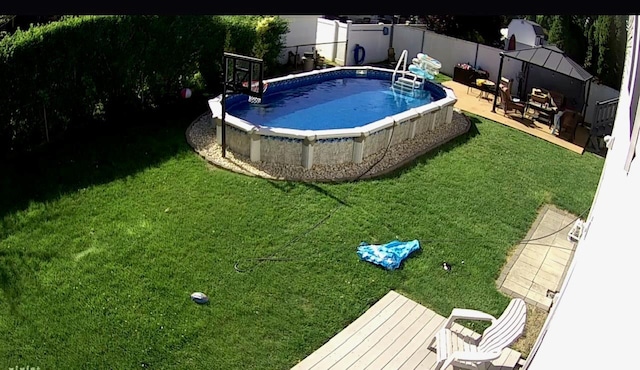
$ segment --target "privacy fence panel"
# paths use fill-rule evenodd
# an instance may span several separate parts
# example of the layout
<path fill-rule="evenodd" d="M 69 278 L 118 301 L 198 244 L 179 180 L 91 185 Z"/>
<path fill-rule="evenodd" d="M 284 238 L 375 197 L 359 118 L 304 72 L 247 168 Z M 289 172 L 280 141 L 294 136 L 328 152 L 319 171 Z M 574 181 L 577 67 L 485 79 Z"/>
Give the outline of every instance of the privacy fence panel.
<path fill-rule="evenodd" d="M 351 24 L 349 28 L 348 41 L 348 45 L 347 65 L 356 65 L 355 55 L 356 45 L 360 46 L 364 51 L 364 59 L 361 64 L 369 64 L 382 62 L 388 60 L 388 50 L 390 46 L 391 36 L 391 25 L 387 24 Z M 358 56 L 362 57 L 361 48 Z"/>
<path fill-rule="evenodd" d="M 423 46 L 423 51 L 441 62 L 442 66 L 440 72 L 453 77 L 454 67 L 459 63 L 467 63 L 474 65 L 476 54 L 476 43 L 458 39 L 429 31 L 425 31 L 425 38 Z"/>
<path fill-rule="evenodd" d="M 316 37 L 316 47 L 318 54 L 322 56 L 328 61 L 335 62 L 339 44 L 335 43 L 338 41 L 340 23 L 336 20 L 330 20 L 322 18 L 317 18 Z M 345 34 L 342 41 L 346 41 L 346 34 Z"/>
<path fill-rule="evenodd" d="M 412 58 L 416 56 L 419 53 L 423 51 L 423 45 L 425 30 L 405 25 L 394 25 L 392 45 L 397 59 L 399 58 L 403 50 L 407 50 L 410 64 Z"/>
<path fill-rule="evenodd" d="M 346 51 L 350 42 L 348 39 L 348 30 L 349 24 L 339 23 L 338 25 L 336 42 L 341 42 L 343 41 L 347 44 L 340 43 L 336 45 L 336 52 L 334 61 L 339 65 L 346 65 L 347 59 Z"/>
<path fill-rule="evenodd" d="M 285 47 L 282 51 L 279 58 L 280 63 L 284 63 L 288 62 L 288 58 L 289 52 L 296 53 L 297 51 L 300 56 L 305 52 L 311 51 L 317 40 L 316 36 L 318 27 L 318 19 L 322 16 L 318 15 L 297 15 L 293 16 L 280 16 L 288 21 L 289 32 L 284 36 Z M 296 47 L 298 45 L 308 45 L 310 46 Z"/>

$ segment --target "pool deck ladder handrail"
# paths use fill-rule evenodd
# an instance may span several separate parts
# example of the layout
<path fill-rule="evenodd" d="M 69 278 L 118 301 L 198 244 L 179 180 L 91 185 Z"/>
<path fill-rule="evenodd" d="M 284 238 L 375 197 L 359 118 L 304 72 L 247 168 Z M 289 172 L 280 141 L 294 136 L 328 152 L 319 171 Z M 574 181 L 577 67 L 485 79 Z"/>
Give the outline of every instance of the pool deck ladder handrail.
<path fill-rule="evenodd" d="M 392 76 L 392 88 L 400 90 L 400 92 L 410 92 L 412 96 L 415 95 L 415 89 L 422 89 L 424 83 L 424 79 L 415 74 L 411 73 L 407 69 L 408 51 L 405 49 L 398 60 L 397 64 Z M 397 74 L 401 74 L 397 79 L 396 78 Z"/>

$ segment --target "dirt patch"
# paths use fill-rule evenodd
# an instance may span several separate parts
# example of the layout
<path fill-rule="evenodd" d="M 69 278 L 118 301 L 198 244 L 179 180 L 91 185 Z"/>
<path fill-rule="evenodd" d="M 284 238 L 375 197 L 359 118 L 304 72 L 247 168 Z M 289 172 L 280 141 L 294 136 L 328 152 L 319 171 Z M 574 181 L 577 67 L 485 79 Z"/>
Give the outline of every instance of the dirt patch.
<path fill-rule="evenodd" d="M 546 310 L 527 304 L 527 316 L 524 333 L 511 347 L 513 349 L 521 353 L 523 358 L 527 358 L 529 355 L 546 320 L 548 313 Z"/>

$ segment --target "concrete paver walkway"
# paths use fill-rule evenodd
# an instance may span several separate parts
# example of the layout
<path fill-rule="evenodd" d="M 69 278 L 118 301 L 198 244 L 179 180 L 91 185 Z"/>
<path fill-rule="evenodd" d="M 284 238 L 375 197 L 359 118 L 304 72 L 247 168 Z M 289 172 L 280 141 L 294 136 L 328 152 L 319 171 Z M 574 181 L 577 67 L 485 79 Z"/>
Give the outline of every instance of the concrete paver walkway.
<path fill-rule="evenodd" d="M 560 289 L 575 250 L 576 243 L 568 240 L 568 233 L 578 217 L 550 205 L 545 205 L 541 210 L 537 218 L 529 232 L 505 266 L 501 275 L 497 282 L 499 289 L 510 296 L 523 298 L 528 303 L 546 310 L 550 310 L 553 295 Z"/>

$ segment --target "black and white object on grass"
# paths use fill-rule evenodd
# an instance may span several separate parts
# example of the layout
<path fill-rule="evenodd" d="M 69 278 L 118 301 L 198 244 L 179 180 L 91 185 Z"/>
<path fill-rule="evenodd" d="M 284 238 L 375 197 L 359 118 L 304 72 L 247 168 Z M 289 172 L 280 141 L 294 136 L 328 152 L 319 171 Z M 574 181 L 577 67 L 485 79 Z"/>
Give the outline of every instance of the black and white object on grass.
<path fill-rule="evenodd" d="M 209 300 L 208 296 L 205 294 L 201 292 L 195 292 L 191 294 L 191 299 L 195 302 L 199 304 L 204 304 L 208 302 Z"/>
<path fill-rule="evenodd" d="M 451 271 L 451 265 L 446 262 L 443 262 L 442 267 L 443 265 L 443 269 L 447 271 Z"/>

